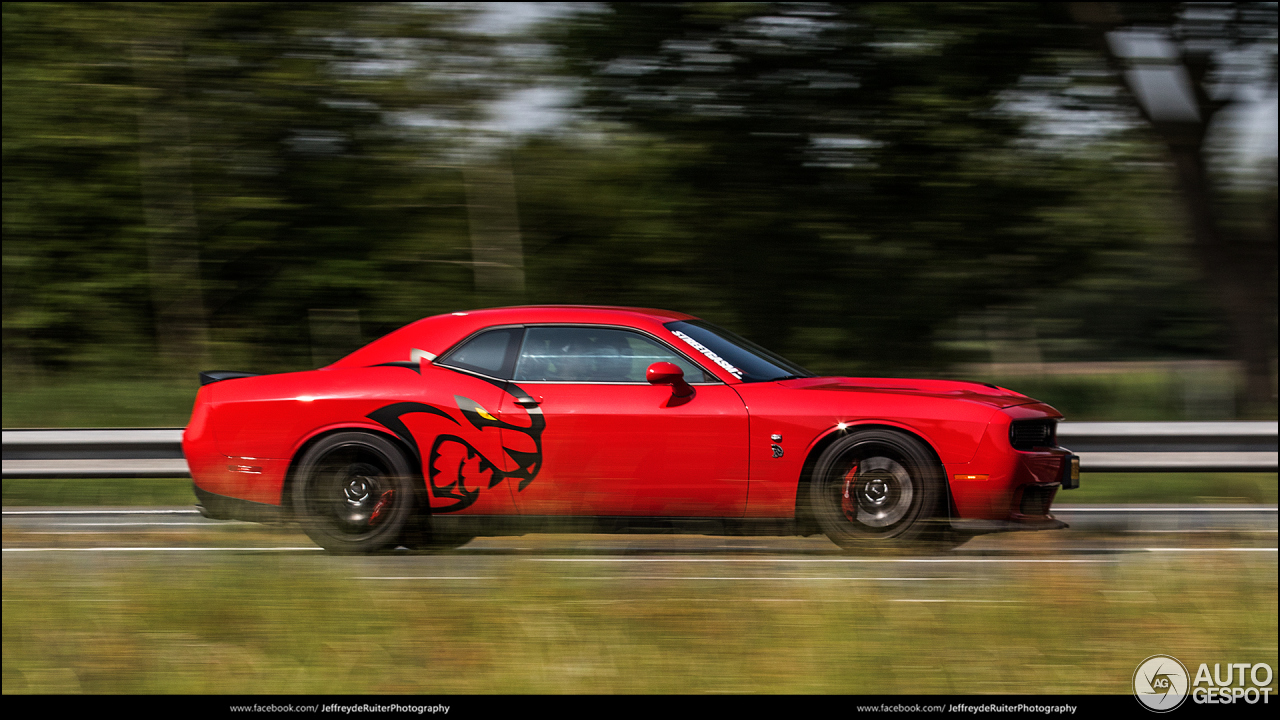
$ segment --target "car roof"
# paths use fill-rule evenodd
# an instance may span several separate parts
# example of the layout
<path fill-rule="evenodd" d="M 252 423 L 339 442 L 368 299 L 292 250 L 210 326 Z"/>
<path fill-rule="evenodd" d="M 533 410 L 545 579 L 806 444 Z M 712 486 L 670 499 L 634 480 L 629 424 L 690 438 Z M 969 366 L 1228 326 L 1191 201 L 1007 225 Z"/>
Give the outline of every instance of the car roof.
<path fill-rule="evenodd" d="M 502 307 L 458 312 L 450 314 L 483 317 L 486 321 L 497 320 L 513 322 L 600 322 L 612 317 L 619 320 L 638 316 L 663 323 L 678 320 L 695 319 L 692 315 L 660 309 L 618 306 L 592 305 L 558 305 L 546 304 Z M 538 320 L 530 320 L 534 316 Z"/>
<path fill-rule="evenodd" d="M 530 324 L 579 324 L 622 325 L 660 331 L 663 323 L 696 318 L 687 314 L 651 308 L 581 305 L 530 305 L 459 311 L 421 319 L 372 342 L 335 363 L 331 367 L 347 367 L 410 360 L 415 350 L 438 355 L 478 330 L 492 326 Z"/>

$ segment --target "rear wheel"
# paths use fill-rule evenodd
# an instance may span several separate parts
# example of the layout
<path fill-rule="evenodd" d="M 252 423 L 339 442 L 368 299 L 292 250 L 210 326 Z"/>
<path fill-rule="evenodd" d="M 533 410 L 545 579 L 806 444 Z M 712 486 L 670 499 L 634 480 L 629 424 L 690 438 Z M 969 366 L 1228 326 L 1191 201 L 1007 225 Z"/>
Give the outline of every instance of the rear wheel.
<path fill-rule="evenodd" d="M 941 537 L 942 524 L 937 517 L 945 496 L 943 472 L 928 448 L 919 441 L 902 433 L 884 430 L 867 430 L 854 433 L 835 442 L 819 458 L 810 488 L 810 507 L 821 529 L 836 544 L 849 549 L 870 549 L 900 547 Z"/>
<path fill-rule="evenodd" d="M 369 433 L 343 432 L 325 437 L 307 450 L 299 464 L 297 478 L 293 488 L 294 509 L 307 535 L 325 550 L 340 554 L 370 553 L 394 545 L 404 533 L 414 515 L 415 499 L 414 475 L 402 452 L 389 440 Z"/>

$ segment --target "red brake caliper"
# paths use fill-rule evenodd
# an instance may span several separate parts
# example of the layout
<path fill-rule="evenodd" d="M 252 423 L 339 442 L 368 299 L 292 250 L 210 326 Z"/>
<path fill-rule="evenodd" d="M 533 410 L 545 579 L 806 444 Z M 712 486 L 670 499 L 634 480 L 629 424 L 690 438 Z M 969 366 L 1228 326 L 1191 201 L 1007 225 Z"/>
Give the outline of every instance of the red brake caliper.
<path fill-rule="evenodd" d="M 390 502 L 393 496 L 394 490 L 388 490 L 382 494 L 378 501 L 375 505 L 369 519 L 369 525 L 374 525 L 380 520 L 380 516 L 383 510 Z"/>
<path fill-rule="evenodd" d="M 856 502 L 852 495 L 856 492 L 854 485 L 854 480 L 859 467 L 856 462 L 848 473 L 844 476 L 844 480 L 841 504 L 842 510 L 847 519 L 853 522 L 856 518 Z"/>

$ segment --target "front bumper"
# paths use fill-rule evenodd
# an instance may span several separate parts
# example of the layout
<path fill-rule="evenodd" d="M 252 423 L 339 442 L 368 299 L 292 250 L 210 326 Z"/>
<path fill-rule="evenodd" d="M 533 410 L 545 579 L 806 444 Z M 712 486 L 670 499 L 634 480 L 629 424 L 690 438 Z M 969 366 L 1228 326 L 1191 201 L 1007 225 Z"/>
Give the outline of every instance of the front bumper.
<path fill-rule="evenodd" d="M 1068 526 L 1051 515 L 1051 508 L 1059 490 L 1079 488 L 1079 457 L 1065 448 L 1051 447 L 1025 451 L 1008 451 L 993 454 L 962 466 L 949 466 L 953 504 L 950 524 L 954 529 L 974 533 L 1000 532 L 1004 531 L 1061 529 Z M 954 472 L 963 468 L 967 472 Z"/>

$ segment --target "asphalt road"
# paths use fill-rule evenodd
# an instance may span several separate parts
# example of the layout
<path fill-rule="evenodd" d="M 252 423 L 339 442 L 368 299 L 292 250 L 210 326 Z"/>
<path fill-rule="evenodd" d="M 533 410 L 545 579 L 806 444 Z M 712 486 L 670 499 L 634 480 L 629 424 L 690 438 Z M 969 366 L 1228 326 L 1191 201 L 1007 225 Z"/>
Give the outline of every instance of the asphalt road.
<path fill-rule="evenodd" d="M 988 535 L 973 539 L 957 549 L 899 558 L 895 562 L 938 562 L 1035 554 L 1063 558 L 1144 552 L 1190 552 L 1210 541 L 1222 552 L 1256 552 L 1276 549 L 1277 509 L 1273 506 L 1071 506 L 1055 509 L 1055 514 L 1072 525 L 1072 530 Z M 6 561 L 20 554 L 81 552 L 96 553 L 278 553 L 323 554 L 296 526 L 208 520 L 189 508 L 6 508 L 3 512 L 4 550 Z M 548 556 L 548 560 L 571 554 L 578 563 L 621 558 L 628 562 L 676 562 L 680 560 L 732 564 L 741 561 L 786 563 L 812 557 L 830 563 L 853 564 L 873 561 L 844 553 L 824 537 L 729 537 L 690 535 L 536 535 L 478 538 L 451 552 L 436 554 L 390 552 L 374 559 L 392 566 L 456 566 L 465 558 Z"/>
<path fill-rule="evenodd" d="M 92 575 L 96 568 L 183 567 L 211 572 L 243 565 L 250 557 L 291 556 L 290 566 L 346 577 L 354 585 L 375 593 L 425 592 L 482 602 L 509 577 L 535 578 L 535 583 L 572 584 L 575 603 L 679 602 L 687 605 L 721 601 L 728 592 L 736 603 L 825 602 L 840 590 L 873 592 L 893 602 L 927 605 L 951 603 L 1009 604 L 1008 594 L 1025 582 L 1028 573 L 1067 571 L 1074 574 L 1118 573 L 1106 592 L 1125 602 L 1150 592 L 1119 580 L 1135 569 L 1157 563 L 1195 578 L 1203 567 L 1229 560 L 1233 566 L 1263 568 L 1274 574 L 1277 561 L 1276 508 L 1269 508 L 1270 527 L 1230 527 L 1250 513 L 1227 513 L 1225 526 L 1195 513 L 1173 511 L 1137 513 L 1132 527 L 1109 532 L 1069 530 L 988 535 L 947 551 L 865 557 L 844 552 L 823 537 L 725 537 L 690 535 L 540 535 L 478 538 L 456 550 L 435 554 L 399 550 L 373 556 L 329 557 L 293 526 L 207 520 L 185 509 L 13 509 L 3 511 L 5 576 L 46 567 L 54 576 L 64 572 L 69 563 Z"/>
<path fill-rule="evenodd" d="M 666 587 L 684 603 L 710 602 L 720 597 L 727 584 L 735 586 L 735 596 L 750 602 L 809 602 L 840 586 L 872 585 L 902 603 L 1010 603 L 991 589 L 1015 585 L 1033 568 L 1132 566 L 1158 561 L 1180 567 L 1230 557 L 1236 564 L 1277 566 L 1275 508 L 1270 508 L 1271 528 L 1207 527 L 1168 529 L 1138 527 L 1107 533 L 1070 530 L 983 536 L 949 551 L 870 557 L 845 553 L 823 537 L 725 537 L 690 535 L 543 535 L 479 538 L 456 550 L 438 554 L 397 551 L 365 557 L 329 557 L 293 526 L 207 520 L 185 509 L 10 509 L 4 510 L 4 573 L 45 565 L 58 566 L 75 557 L 79 567 L 172 564 L 213 568 L 254 555 L 294 556 L 300 565 L 347 575 L 352 583 L 391 593 L 411 589 L 482 598 L 490 587 L 515 574 L 581 584 L 579 602 L 628 602 L 621 590 L 638 582 Z M 1184 522 L 1188 513 L 1146 512 L 1140 518 L 1160 524 Z M 1112 593 L 1142 592 L 1118 584 Z"/>

